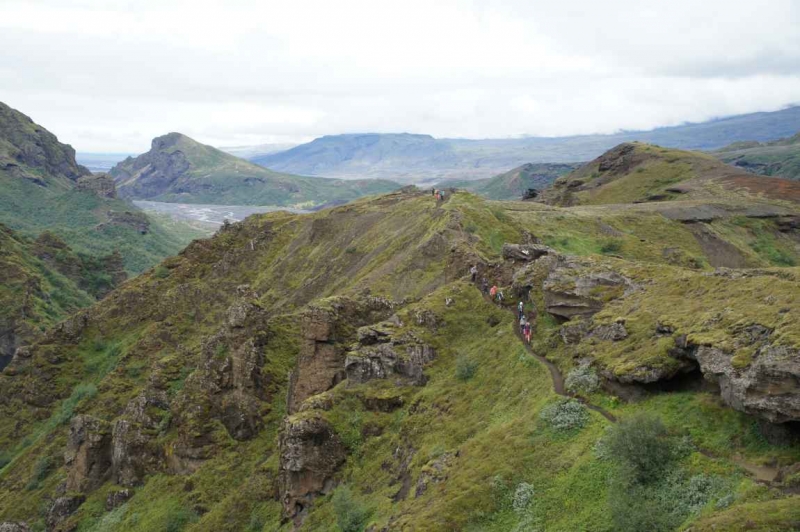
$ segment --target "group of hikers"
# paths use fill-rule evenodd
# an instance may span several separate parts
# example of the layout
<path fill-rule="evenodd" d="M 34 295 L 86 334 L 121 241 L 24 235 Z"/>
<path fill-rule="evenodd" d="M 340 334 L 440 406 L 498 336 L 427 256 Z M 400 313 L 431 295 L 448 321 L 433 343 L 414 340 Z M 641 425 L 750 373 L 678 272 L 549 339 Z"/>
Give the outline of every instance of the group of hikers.
<path fill-rule="evenodd" d="M 517 314 L 519 322 L 519 329 L 526 343 L 530 344 L 532 333 L 532 325 L 525 312 L 525 303 L 521 298 L 517 305 Z M 487 279 L 484 276 L 481 280 L 480 288 L 484 296 L 489 296 L 493 302 L 502 307 L 505 297 L 502 290 L 495 284 L 490 287 Z M 478 273 L 478 269 L 476 265 L 472 265 L 469 271 L 472 283 L 477 285 Z"/>
<path fill-rule="evenodd" d="M 445 199 L 445 191 L 443 190 L 438 189 L 434 188 L 432 191 L 433 196 L 434 196 L 438 203 L 439 202 L 443 202 Z"/>

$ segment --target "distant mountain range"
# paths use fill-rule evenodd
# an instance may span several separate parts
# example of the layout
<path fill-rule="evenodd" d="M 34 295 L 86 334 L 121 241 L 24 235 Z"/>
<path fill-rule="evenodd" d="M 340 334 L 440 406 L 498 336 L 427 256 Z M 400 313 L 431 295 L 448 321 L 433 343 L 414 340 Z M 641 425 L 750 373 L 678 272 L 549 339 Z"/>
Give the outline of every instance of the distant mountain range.
<path fill-rule="evenodd" d="M 341 180 L 299 176 L 275 172 L 196 141 L 179 133 L 171 133 L 153 139 L 151 150 L 135 158 L 129 157 L 112 168 L 109 173 L 115 180 L 120 196 L 129 198 L 171 202 L 240 205 L 268 205 L 310 208 L 349 201 L 365 195 L 389 192 L 400 187 L 398 183 L 382 180 Z"/>
<path fill-rule="evenodd" d="M 649 131 L 627 131 L 606 135 L 587 135 L 549 138 L 539 137 L 476 140 L 458 139 L 438 139 L 428 135 L 408 134 L 349 134 L 325 136 L 282 152 L 252 156 L 252 162 L 276 171 L 305 175 L 344 178 L 384 178 L 407 182 L 431 184 L 446 179 L 472 179 L 487 178 L 531 162 L 571 163 L 590 160 L 622 142 L 639 141 L 674 148 L 698 150 L 716 150 L 737 141 L 765 142 L 791 136 L 800 131 L 800 107 L 796 106 L 778 111 L 745 114 L 699 123 L 660 128 Z"/>
<path fill-rule="evenodd" d="M 298 145 L 297 143 L 267 143 L 269 144 L 264 144 L 249 146 L 227 146 L 219 147 L 219 149 L 234 156 L 247 159 L 254 157 L 263 156 L 288 150 Z"/>

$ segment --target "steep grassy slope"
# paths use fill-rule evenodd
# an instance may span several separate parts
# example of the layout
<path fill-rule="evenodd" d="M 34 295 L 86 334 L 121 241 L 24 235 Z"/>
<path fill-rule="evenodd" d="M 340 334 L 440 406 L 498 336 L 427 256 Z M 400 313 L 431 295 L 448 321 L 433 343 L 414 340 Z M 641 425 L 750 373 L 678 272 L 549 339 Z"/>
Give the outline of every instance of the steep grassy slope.
<path fill-rule="evenodd" d="M 712 153 L 722 161 L 752 173 L 769 176 L 800 180 L 800 133 L 789 138 L 763 143 L 752 141 L 735 143 Z"/>
<path fill-rule="evenodd" d="M 799 517 L 791 464 L 800 461 L 800 447 L 790 439 L 771 444 L 764 433 L 787 428 L 764 421 L 763 415 L 790 416 L 796 392 L 775 380 L 774 397 L 786 403 L 729 402 L 717 389 L 670 380 L 679 360 L 666 354 L 671 343 L 729 352 L 740 371 L 755 372 L 781 348 L 795 358 L 798 339 L 789 319 L 800 309 L 796 267 L 715 272 L 695 227 L 710 231 L 757 267 L 773 264 L 759 238 L 797 259 L 796 229 L 779 230 L 789 214 L 763 219 L 720 208 L 714 220 L 689 222 L 652 206 L 560 208 L 526 202 L 494 203 L 460 192 L 438 206 L 426 192 L 403 191 L 308 215 L 277 213 L 253 216 L 187 248 L 48 333 L 0 376 L 0 446 L 8 463 L 0 472 L 0 520 L 22 520 L 59 530 L 359 530 L 673 530 L 747 521 L 751 530 L 788 530 Z M 519 341 L 512 312 L 489 303 L 464 277 L 472 263 L 508 294 L 530 293 L 525 309 L 535 324 L 534 353 L 548 356 L 589 401 L 606 409 L 607 416 L 556 396 L 552 375 Z M 643 441 L 669 451 L 658 464 L 659 479 L 636 480 L 612 442 L 622 429 L 642 432 Z M 659 417 L 665 428 L 646 432 L 641 413 Z M 761 464 L 773 474 L 760 483 L 747 471 Z M 699 376 L 698 362 L 682 361 L 688 375 Z M 665 382 L 663 390 L 641 382 L 648 375 Z M 729 378 L 703 366 L 709 380 Z M 751 332 L 757 340 L 740 345 Z"/>
<path fill-rule="evenodd" d="M 549 186 L 558 178 L 576 169 L 579 164 L 569 164 L 529 163 L 491 178 L 470 181 L 462 180 L 452 180 L 443 182 L 436 186 L 441 188 L 448 187 L 464 189 L 492 200 L 514 200 L 521 199 L 530 189 L 540 190 Z"/>
<path fill-rule="evenodd" d="M 592 159 L 620 143 L 638 141 L 682 149 L 703 150 L 717 149 L 736 141 L 754 140 L 764 142 L 792 135 L 800 129 L 800 106 L 778 111 L 734 116 L 707 122 L 660 128 L 650 131 L 629 131 L 607 135 L 586 135 L 566 137 L 527 137 L 508 139 L 437 139 L 428 135 L 368 133 L 325 136 L 283 152 L 254 156 L 253 161 L 273 170 L 303 175 L 357 178 L 367 177 L 395 179 L 405 182 L 430 182 L 448 179 L 477 179 L 488 178 L 526 163 L 567 163 Z"/>
<path fill-rule="evenodd" d="M 748 201 L 756 201 L 762 196 L 767 199 L 800 202 L 800 186 L 791 181 L 769 178 L 757 178 L 739 169 L 724 164 L 708 154 L 669 149 L 641 143 L 626 143 L 618 146 L 568 175 L 556 180 L 551 188 L 541 196 L 541 200 L 556 205 L 584 205 L 696 199 L 712 201 L 722 199 Z"/>
<path fill-rule="evenodd" d="M 74 150 L 70 146 L 60 143 L 55 136 L 18 111 L 0 102 L 0 222 L 23 235 L 35 238 L 44 231 L 51 231 L 77 252 L 104 257 L 118 250 L 122 255 L 125 267 L 129 273 L 137 273 L 151 266 L 165 257 L 175 253 L 189 242 L 185 235 L 174 235 L 157 223 L 153 223 L 137 208 L 113 197 L 113 193 L 101 194 L 84 185 L 91 173 L 75 162 Z"/>
<path fill-rule="evenodd" d="M 309 207 L 346 202 L 361 196 L 386 192 L 400 187 L 396 184 L 388 181 L 363 180 L 347 181 L 303 177 L 274 172 L 209 146 L 203 145 L 179 133 L 172 133 L 154 139 L 150 151 L 135 158 L 129 158 L 117 164 L 110 172 L 116 181 L 120 194 L 124 197 L 174 202 L 243 205 L 271 205 Z"/>
<path fill-rule="evenodd" d="M 64 319 L 71 313 L 89 305 L 94 299 L 88 291 L 104 291 L 114 284 L 111 274 L 89 258 L 77 256 L 64 246 L 60 246 L 52 239 L 43 239 L 36 243 L 20 237 L 0 224 L 0 368 L 5 367 L 18 347 L 35 339 L 47 328 Z M 94 281 L 92 286 L 79 287 L 77 283 L 86 283 L 90 280 Z"/>

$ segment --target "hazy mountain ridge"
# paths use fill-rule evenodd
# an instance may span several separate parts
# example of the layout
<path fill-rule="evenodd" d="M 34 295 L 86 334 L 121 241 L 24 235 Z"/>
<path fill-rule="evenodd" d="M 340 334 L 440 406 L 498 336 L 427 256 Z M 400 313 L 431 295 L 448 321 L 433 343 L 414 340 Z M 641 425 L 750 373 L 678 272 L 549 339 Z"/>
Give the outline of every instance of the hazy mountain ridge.
<path fill-rule="evenodd" d="M 539 191 L 548 187 L 559 177 L 568 173 L 579 167 L 579 163 L 568 164 L 548 163 L 528 163 L 491 178 L 474 180 L 449 180 L 438 183 L 437 188 L 456 188 L 470 191 L 492 200 L 520 200 L 531 189 Z"/>
<path fill-rule="evenodd" d="M 623 132 L 606 135 L 588 135 L 546 138 L 540 137 L 474 140 L 464 139 L 437 139 L 428 135 L 406 134 L 351 134 L 326 136 L 283 152 L 252 158 L 253 162 L 274 170 L 300 174 L 343 178 L 366 177 L 395 179 L 407 182 L 433 182 L 448 179 L 467 179 L 488 178 L 526 163 L 567 163 L 590 160 L 622 142 L 639 141 L 680 149 L 711 150 L 742 140 L 768 141 L 789 136 L 800 130 L 800 107 L 791 107 L 780 111 L 744 114 L 701 123 L 660 128 L 650 131 Z"/>
<path fill-rule="evenodd" d="M 293 175 L 271 171 L 212 147 L 197 142 L 179 133 L 171 133 L 152 140 L 151 150 L 134 158 L 130 157 L 119 163 L 109 173 L 115 178 L 120 195 L 131 198 L 184 203 L 212 203 L 236 205 L 265 205 L 311 207 L 348 201 L 364 195 L 386 192 L 398 188 L 398 184 L 389 181 L 363 180 L 346 181 Z"/>

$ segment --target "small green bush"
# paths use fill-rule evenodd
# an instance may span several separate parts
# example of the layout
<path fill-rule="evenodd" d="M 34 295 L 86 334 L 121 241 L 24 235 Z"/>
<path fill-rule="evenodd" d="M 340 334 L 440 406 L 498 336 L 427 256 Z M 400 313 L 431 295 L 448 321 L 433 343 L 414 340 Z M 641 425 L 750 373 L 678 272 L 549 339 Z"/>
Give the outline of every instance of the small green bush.
<path fill-rule="evenodd" d="M 164 266 L 162 265 L 158 265 L 154 270 L 154 276 L 157 278 L 162 279 L 167 278 L 170 274 L 170 270 Z"/>
<path fill-rule="evenodd" d="M 337 523 L 338 527 L 341 532 L 361 532 L 370 516 L 370 511 L 357 501 L 355 499 L 349 487 L 344 484 L 336 490 L 332 498 L 333 507 L 337 517 Z"/>
<path fill-rule="evenodd" d="M 600 247 L 600 253 L 607 255 L 612 254 L 616 254 L 620 252 L 622 248 L 622 242 L 618 239 L 608 239 L 603 242 Z"/>
<path fill-rule="evenodd" d="M 675 455 L 672 441 L 668 434 L 667 430 L 659 418 L 647 414 L 637 414 L 618 423 L 609 430 L 606 437 L 605 445 L 608 453 L 631 478 L 633 482 L 644 484 L 654 480 L 671 464 Z"/>
<path fill-rule="evenodd" d="M 52 460 L 48 457 L 42 457 L 35 464 L 31 478 L 25 488 L 29 491 L 35 490 L 40 488 L 42 482 L 46 479 L 50 472 L 52 467 Z"/>
<path fill-rule="evenodd" d="M 461 381 L 464 382 L 468 381 L 474 377 L 477 372 L 478 367 L 478 363 L 464 356 L 458 358 L 456 365 L 456 378 Z"/>
<path fill-rule="evenodd" d="M 540 414 L 540 419 L 557 431 L 564 432 L 579 429 L 585 426 L 590 419 L 588 412 L 583 404 L 574 399 L 562 398 L 557 402 L 545 407 Z"/>
<path fill-rule="evenodd" d="M 165 525 L 165 532 L 179 532 L 185 528 L 189 524 L 196 522 L 199 518 L 198 514 L 192 510 L 184 508 L 179 510 L 171 512 L 168 516 Z"/>

